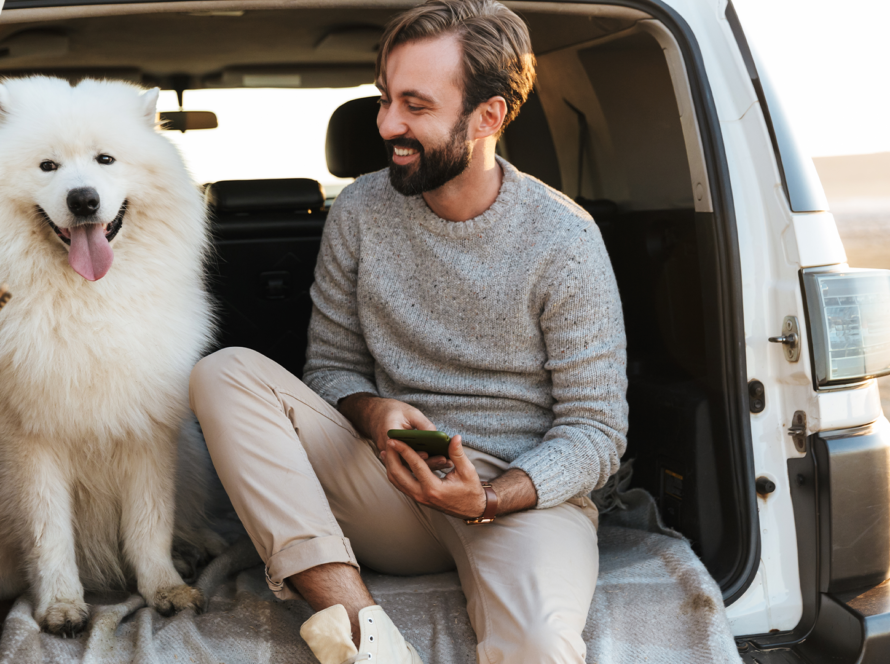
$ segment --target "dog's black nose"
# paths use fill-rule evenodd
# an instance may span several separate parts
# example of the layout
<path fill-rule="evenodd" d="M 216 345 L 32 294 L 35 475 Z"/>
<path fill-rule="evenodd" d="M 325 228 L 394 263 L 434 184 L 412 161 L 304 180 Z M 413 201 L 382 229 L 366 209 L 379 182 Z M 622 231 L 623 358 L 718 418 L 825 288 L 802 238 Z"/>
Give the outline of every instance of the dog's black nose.
<path fill-rule="evenodd" d="M 95 213 L 98 209 L 100 205 L 100 200 L 98 192 L 93 187 L 83 187 L 70 190 L 67 197 L 67 204 L 70 211 L 76 216 L 89 216 Z"/>

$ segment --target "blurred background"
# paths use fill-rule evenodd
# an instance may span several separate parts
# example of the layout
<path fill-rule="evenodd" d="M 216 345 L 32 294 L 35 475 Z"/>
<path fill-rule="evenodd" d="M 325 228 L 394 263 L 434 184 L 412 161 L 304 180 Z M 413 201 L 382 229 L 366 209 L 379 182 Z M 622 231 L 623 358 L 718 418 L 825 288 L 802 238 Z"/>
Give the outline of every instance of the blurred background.
<path fill-rule="evenodd" d="M 890 19 L 890 0 L 845 0 L 842 5 L 834 0 L 732 0 L 748 38 L 760 54 L 778 90 L 801 145 L 813 156 L 846 250 L 850 266 L 890 269 L 890 42 L 885 31 Z M 890 376 L 879 380 L 885 414 L 890 415 Z"/>

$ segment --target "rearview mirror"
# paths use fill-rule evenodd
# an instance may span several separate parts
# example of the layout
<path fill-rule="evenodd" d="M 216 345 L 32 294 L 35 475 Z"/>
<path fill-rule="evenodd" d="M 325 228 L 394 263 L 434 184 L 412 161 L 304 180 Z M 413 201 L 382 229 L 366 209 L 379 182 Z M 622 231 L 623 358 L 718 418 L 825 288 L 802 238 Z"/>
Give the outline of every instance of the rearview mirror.
<path fill-rule="evenodd" d="M 160 112 L 159 117 L 162 130 L 177 130 L 183 133 L 190 130 L 213 129 L 218 127 L 218 122 L 215 113 L 208 111 L 178 111 L 174 112 Z"/>

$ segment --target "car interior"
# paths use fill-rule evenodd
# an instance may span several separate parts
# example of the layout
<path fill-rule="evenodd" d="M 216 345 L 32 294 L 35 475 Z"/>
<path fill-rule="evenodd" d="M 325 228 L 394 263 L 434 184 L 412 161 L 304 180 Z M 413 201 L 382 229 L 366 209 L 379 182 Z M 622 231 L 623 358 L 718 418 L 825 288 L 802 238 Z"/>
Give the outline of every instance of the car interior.
<path fill-rule="evenodd" d="M 724 590 L 736 580 L 743 561 L 747 513 L 742 507 L 742 461 L 730 452 L 728 440 L 739 436 L 731 410 L 733 384 L 721 320 L 719 233 L 701 138 L 681 52 L 669 30 L 642 11 L 614 6 L 515 4 L 529 26 L 539 67 L 535 91 L 501 140 L 498 151 L 518 168 L 566 194 L 591 214 L 601 231 L 618 280 L 627 332 L 630 421 L 626 459 L 634 458 L 632 484 L 654 495 L 665 523 L 683 533 Z M 135 15 L 80 15 L 74 10 L 55 20 L 29 20 L 18 11 L 0 15 L 0 77 L 40 73 L 70 78 L 110 77 L 176 91 L 218 88 L 347 87 L 373 82 L 377 41 L 394 9 L 376 5 L 340 11 L 325 7 L 186 13 L 167 10 Z M 218 346 L 243 345 L 267 354 L 299 377 L 302 371 L 311 306 L 309 290 L 329 202 L 319 181 L 308 178 L 203 182 L 212 218 L 214 245 L 209 284 L 221 312 Z M 376 129 L 376 98 L 362 97 L 343 104 L 329 120 L 325 152 L 330 173 L 350 179 L 388 166 L 386 154 Z"/>

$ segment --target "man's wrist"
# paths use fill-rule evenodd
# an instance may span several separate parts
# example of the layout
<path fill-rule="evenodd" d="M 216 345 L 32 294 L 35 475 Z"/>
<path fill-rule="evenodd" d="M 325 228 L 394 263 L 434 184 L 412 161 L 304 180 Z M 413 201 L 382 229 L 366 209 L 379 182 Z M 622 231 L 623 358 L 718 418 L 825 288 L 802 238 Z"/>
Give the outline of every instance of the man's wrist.
<path fill-rule="evenodd" d="M 531 479 L 526 472 L 518 468 L 511 468 L 503 474 L 490 481 L 498 497 L 497 515 L 501 515 L 536 508 L 538 501 L 537 492 Z"/>
<path fill-rule="evenodd" d="M 364 400 L 370 398 L 380 398 L 376 395 L 368 392 L 356 392 L 340 398 L 337 403 L 337 409 L 342 412 L 345 409 L 353 408 Z"/>
<path fill-rule="evenodd" d="M 381 398 L 375 394 L 364 392 L 358 392 L 346 396 L 337 401 L 337 410 L 352 423 L 353 427 L 362 435 L 366 437 L 370 437 L 365 425 L 366 419 L 365 415 L 367 412 L 370 401 Z"/>
<path fill-rule="evenodd" d="M 478 525 L 490 523 L 494 521 L 498 512 L 498 505 L 499 501 L 497 493 L 490 482 L 482 482 L 482 486 L 485 496 L 485 505 L 482 514 L 478 517 L 464 520 L 469 525 Z"/>

